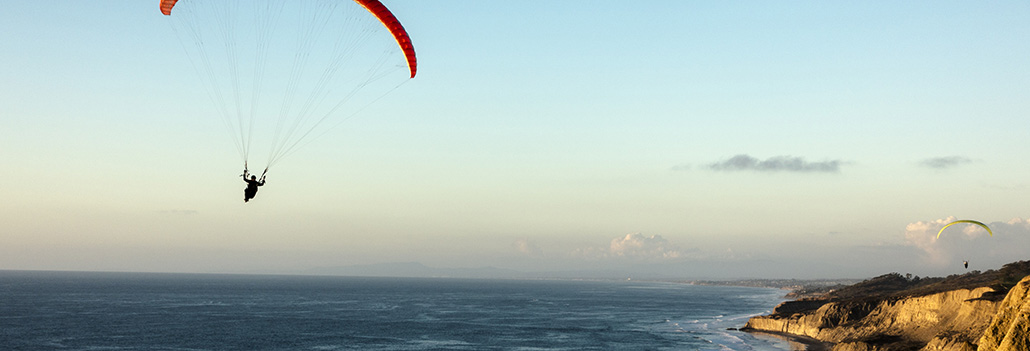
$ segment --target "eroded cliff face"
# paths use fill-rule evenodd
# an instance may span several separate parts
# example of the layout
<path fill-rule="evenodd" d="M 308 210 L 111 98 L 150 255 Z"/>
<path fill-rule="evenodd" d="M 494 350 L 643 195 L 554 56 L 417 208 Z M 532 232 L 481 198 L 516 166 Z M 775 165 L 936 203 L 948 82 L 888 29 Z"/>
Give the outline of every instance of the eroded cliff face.
<path fill-rule="evenodd" d="M 978 299 L 983 295 L 994 290 L 985 287 L 971 290 L 963 289 L 923 296 L 865 303 L 861 302 L 829 302 L 813 311 L 782 316 L 764 316 L 751 318 L 745 328 L 807 336 L 820 340 L 834 343 L 834 351 L 882 350 L 969 351 L 976 350 L 976 342 L 992 322 L 1001 303 Z"/>
<path fill-rule="evenodd" d="M 1005 297 L 991 323 L 986 329 L 979 341 L 979 351 L 1025 351 L 1030 350 L 1030 276 L 1026 276 L 1014 286 Z"/>

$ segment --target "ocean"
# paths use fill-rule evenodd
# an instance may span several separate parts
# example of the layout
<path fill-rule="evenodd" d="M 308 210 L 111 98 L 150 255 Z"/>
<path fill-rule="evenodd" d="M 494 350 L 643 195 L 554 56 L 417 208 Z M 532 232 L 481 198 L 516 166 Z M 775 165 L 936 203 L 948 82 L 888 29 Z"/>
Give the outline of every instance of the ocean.
<path fill-rule="evenodd" d="M 792 349 L 784 340 L 732 330 L 743 325 L 750 316 L 767 313 L 782 299 L 782 290 L 632 281 L 497 280 L 245 275 L 0 271 L 0 350 L 478 350 L 734 350 L 771 351 Z"/>

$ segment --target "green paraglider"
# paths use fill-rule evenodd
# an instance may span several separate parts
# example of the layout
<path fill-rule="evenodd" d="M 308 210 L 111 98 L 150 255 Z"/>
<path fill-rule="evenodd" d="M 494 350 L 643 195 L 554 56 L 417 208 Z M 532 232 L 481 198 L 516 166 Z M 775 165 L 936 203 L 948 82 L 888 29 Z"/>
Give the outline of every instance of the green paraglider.
<path fill-rule="evenodd" d="M 991 229 L 986 225 L 978 221 L 970 220 L 958 220 L 951 222 L 941 228 L 936 238 L 939 239 L 941 234 L 947 228 L 955 224 L 962 223 L 966 223 L 978 225 L 986 230 L 990 236 L 993 236 Z"/>

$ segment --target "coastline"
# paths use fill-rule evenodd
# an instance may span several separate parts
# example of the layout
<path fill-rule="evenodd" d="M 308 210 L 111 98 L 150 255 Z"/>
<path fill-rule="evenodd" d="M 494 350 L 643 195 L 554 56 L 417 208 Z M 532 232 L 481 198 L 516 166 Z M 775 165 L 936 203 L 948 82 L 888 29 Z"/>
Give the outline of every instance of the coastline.
<path fill-rule="evenodd" d="M 735 330 L 754 335 L 770 337 L 786 341 L 791 351 L 831 351 L 835 345 L 835 343 L 819 340 L 815 338 L 804 335 L 793 334 L 779 331 L 764 330 L 751 328 L 746 325 Z M 780 287 L 780 289 L 792 291 L 788 296 L 795 295 L 799 290 L 803 290 L 806 288 L 800 286 L 791 288 L 785 287 Z M 793 301 L 799 301 L 795 298 L 789 298 L 780 302 L 773 310 Z"/>
<path fill-rule="evenodd" d="M 796 303 L 807 298 L 820 297 L 825 297 L 827 292 L 854 282 L 850 279 L 799 280 L 795 279 L 782 279 L 776 280 L 757 279 L 753 280 L 721 282 L 711 281 L 691 281 L 687 284 L 696 285 L 731 286 L 761 288 L 769 288 L 789 291 L 772 310 L 777 310 L 785 305 Z M 819 340 L 812 337 L 784 332 L 749 328 L 745 322 L 745 326 L 732 329 L 754 335 L 765 336 L 786 341 L 791 351 L 831 351 L 836 343 Z"/>
<path fill-rule="evenodd" d="M 738 330 L 749 333 L 768 336 L 778 338 L 787 341 L 793 351 L 830 351 L 834 345 L 833 343 L 821 341 L 817 339 L 805 336 L 786 333 L 760 330 L 748 328 L 742 328 Z"/>

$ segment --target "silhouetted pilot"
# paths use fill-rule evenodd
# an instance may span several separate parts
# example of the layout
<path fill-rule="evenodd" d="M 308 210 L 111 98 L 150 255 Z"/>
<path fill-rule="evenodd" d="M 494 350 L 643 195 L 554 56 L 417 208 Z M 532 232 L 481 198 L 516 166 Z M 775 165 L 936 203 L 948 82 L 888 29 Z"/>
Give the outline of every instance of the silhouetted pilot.
<path fill-rule="evenodd" d="M 263 175 L 259 181 L 256 176 L 252 175 L 251 174 L 249 179 L 246 178 L 249 174 L 246 170 L 243 175 L 244 181 L 248 184 L 245 190 L 245 194 L 244 201 L 247 202 L 251 199 L 255 197 L 259 187 L 265 185 L 265 176 Z"/>
<path fill-rule="evenodd" d="M 968 268 L 968 261 L 964 261 L 964 266 L 967 270 Z"/>

